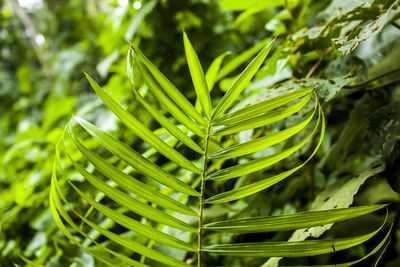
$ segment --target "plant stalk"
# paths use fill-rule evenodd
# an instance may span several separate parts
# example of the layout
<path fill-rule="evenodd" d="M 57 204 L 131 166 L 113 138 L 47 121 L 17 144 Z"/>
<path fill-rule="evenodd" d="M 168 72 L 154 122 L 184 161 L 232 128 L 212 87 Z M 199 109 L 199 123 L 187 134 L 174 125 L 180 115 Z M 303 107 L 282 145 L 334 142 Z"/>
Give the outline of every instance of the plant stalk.
<path fill-rule="evenodd" d="M 391 70 L 380 74 L 375 77 L 371 78 L 357 84 L 351 85 L 347 85 L 343 87 L 345 88 L 354 88 L 361 87 L 365 85 L 367 85 L 372 82 L 383 77 L 396 72 L 399 71 L 400 71 L 400 68 L 395 68 Z"/>
<path fill-rule="evenodd" d="M 201 253 L 202 245 L 201 238 L 202 234 L 203 220 L 204 200 L 205 196 L 205 182 L 207 162 L 208 160 L 207 155 L 209 139 L 209 135 L 211 124 L 212 123 L 208 122 L 206 134 L 205 146 L 203 160 L 203 168 L 201 176 L 201 185 L 199 201 L 200 201 L 199 221 L 198 228 L 198 267 L 201 267 L 202 251 Z"/>
<path fill-rule="evenodd" d="M 325 58 L 333 49 L 333 47 L 329 47 L 323 54 L 319 59 L 313 66 L 308 73 L 307 72 L 306 78 L 310 78 L 315 71 Z"/>

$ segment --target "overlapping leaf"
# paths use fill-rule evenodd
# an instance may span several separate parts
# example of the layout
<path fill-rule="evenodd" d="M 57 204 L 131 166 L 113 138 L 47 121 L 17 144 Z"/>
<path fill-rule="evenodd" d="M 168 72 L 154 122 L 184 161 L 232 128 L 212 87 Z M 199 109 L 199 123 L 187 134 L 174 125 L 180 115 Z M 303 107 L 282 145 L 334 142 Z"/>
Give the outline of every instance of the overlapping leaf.
<path fill-rule="evenodd" d="M 220 68 L 225 53 L 215 61 L 205 75 L 195 50 L 184 32 L 184 45 L 189 68 L 197 98 L 195 106 L 148 60 L 138 48 L 132 45 L 128 54 L 128 72 L 136 99 L 159 124 L 172 142 L 163 139 L 139 121 L 137 114 L 132 114 L 122 107 L 97 84 L 90 76 L 86 75 L 95 92 L 130 131 L 151 146 L 151 152 L 142 154 L 84 119 L 77 116 L 69 123 L 58 145 L 52 180 L 50 200 L 52 214 L 59 228 L 73 242 L 105 264 L 128 264 L 134 266 L 147 266 L 143 261 L 148 258 L 169 266 L 191 266 L 153 248 L 153 243 L 160 243 L 173 248 L 197 254 L 200 266 L 203 252 L 237 256 L 283 256 L 292 257 L 316 255 L 352 247 L 367 241 L 380 230 L 356 237 L 333 240 L 316 240 L 301 242 L 269 242 L 238 244 L 226 244 L 204 247 L 202 242 L 204 230 L 222 232 L 247 233 L 252 232 L 283 231 L 337 222 L 370 213 L 384 207 L 380 205 L 290 215 L 215 222 L 202 226 L 204 204 L 224 203 L 237 200 L 257 193 L 285 179 L 305 165 L 315 154 L 321 145 L 325 132 L 325 119 L 314 88 L 308 87 L 229 112 L 231 107 L 262 65 L 272 47 L 273 41 L 264 42 L 261 51 L 237 78 L 213 111 L 209 91 L 213 88 L 216 81 L 231 71 L 233 64 Z M 224 142 L 226 136 L 235 135 L 247 130 L 264 127 L 269 124 L 279 122 L 303 110 L 310 105 L 304 120 L 289 128 L 241 143 Z M 298 151 L 314 138 L 319 140 L 307 159 L 296 167 L 269 177 L 263 177 L 263 171 Z M 205 199 L 205 190 L 208 184 L 216 180 L 234 179 L 256 172 L 261 176 L 256 182 L 222 192 Z M 127 234 L 133 232 L 149 241 L 147 246 L 109 228 L 93 222 L 89 215 L 93 210 L 125 229 Z M 158 153 L 170 160 L 174 167 L 197 177 L 190 186 L 175 173 L 162 167 L 149 157 Z M 286 141 L 301 134 L 304 138 L 295 144 L 269 156 L 255 157 L 254 153 Z M 88 205 L 88 213 L 83 216 L 76 207 L 70 207 L 61 186 L 65 185 Z M 60 159 L 62 154 L 70 166 L 85 179 L 85 187 L 68 179 L 68 174 L 58 177 L 57 173 L 65 168 L 65 162 Z M 111 249 L 88 234 L 84 229 L 91 229 L 108 240 L 131 251 L 129 255 Z M 88 145 L 87 137 L 99 144 L 121 164 L 114 164 L 93 151 Z M 191 243 L 163 231 L 164 225 L 198 235 Z M 120 209 L 114 209 L 89 195 L 93 190 L 100 193 Z M 191 216 L 199 216 L 198 228 L 174 215 L 176 212 Z M 207 162 L 232 160 L 232 164 L 217 170 L 207 168 Z M 199 197 L 199 213 L 181 202 L 190 197 Z M 220 148 L 207 155 L 210 138 L 221 141 Z M 90 241 L 93 247 L 81 244 L 74 234 L 78 234 Z M 140 180 L 119 167 L 127 165 L 134 170 Z M 176 144 L 183 145 L 195 154 L 185 155 Z M 141 91 L 142 86 L 156 99 L 156 103 L 149 101 L 149 97 Z M 102 252 L 112 255 L 117 262 L 108 263 Z M 134 253 L 141 255 L 143 260 L 139 262 L 128 257 Z M 181 193 L 181 197 L 177 199 L 170 197 L 171 193 Z M 242 157 L 246 158 L 245 164 L 238 161 Z M 79 219 L 84 227 L 77 226 Z M 93 189 L 85 193 L 87 186 Z M 200 191 L 194 190 L 200 184 Z M 199 167 L 197 161 L 203 162 Z"/>

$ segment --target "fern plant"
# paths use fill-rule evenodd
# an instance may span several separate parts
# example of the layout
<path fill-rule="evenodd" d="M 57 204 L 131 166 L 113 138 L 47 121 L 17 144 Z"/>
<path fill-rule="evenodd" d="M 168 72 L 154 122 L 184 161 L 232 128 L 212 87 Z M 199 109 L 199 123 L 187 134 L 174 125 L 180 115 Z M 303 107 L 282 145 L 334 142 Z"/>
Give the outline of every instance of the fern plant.
<path fill-rule="evenodd" d="M 210 92 L 216 80 L 221 78 L 219 69 L 223 56 L 216 59 L 205 76 L 195 51 L 184 32 L 184 48 L 197 100 L 195 106 L 132 44 L 128 53 L 128 73 L 136 99 L 161 126 L 160 130 L 152 131 L 139 120 L 141 114 L 131 114 L 114 100 L 86 73 L 87 78 L 97 95 L 131 132 L 152 148 L 142 154 L 82 118 L 75 115 L 66 128 L 58 144 L 51 185 L 50 204 L 53 217 L 58 227 L 71 241 L 104 264 L 111 265 L 149 266 L 146 259 L 170 266 L 203 266 L 209 254 L 239 257 L 302 257 L 334 252 L 358 245 L 373 237 L 382 227 L 364 235 L 332 240 L 316 240 L 297 242 L 270 242 L 222 244 L 206 245 L 205 236 L 212 232 L 221 237 L 228 233 L 242 234 L 292 230 L 333 223 L 376 211 L 385 205 L 375 205 L 274 216 L 235 219 L 205 223 L 205 209 L 210 206 L 231 203 L 260 192 L 285 179 L 305 165 L 316 153 L 323 139 L 325 128 L 324 116 L 314 88 L 305 88 L 239 108 L 231 108 L 265 60 L 274 42 L 270 41 L 235 80 L 218 104 L 213 108 Z M 306 108 L 312 106 L 306 119 L 289 128 L 239 143 L 232 138 L 242 132 L 252 129 L 261 129 L 266 125 L 278 122 Z M 292 155 L 313 139 L 319 140 L 308 159 L 301 164 L 285 171 L 265 178 L 262 171 Z M 302 141 L 275 154 L 264 156 L 256 156 L 257 152 L 285 141 L 296 135 L 309 132 Z M 182 261 L 154 248 L 155 242 L 185 252 L 187 262 Z M 228 182 L 256 172 L 259 178 L 242 186 L 231 186 Z M 192 236 L 187 240 L 183 240 L 165 230 L 166 226 L 188 233 Z M 67 171 L 69 167 L 78 172 L 87 183 L 72 182 Z M 101 156 L 92 150 L 96 141 L 112 156 Z M 206 189 L 216 186 L 229 189 L 210 196 Z M 378 246 L 362 259 L 342 266 L 347 266 L 360 261 L 378 251 L 387 240 L 387 236 Z M 66 194 L 67 187 L 70 191 L 67 196 L 85 203 L 80 206 L 70 204 Z M 199 206 L 187 205 L 188 201 Z"/>

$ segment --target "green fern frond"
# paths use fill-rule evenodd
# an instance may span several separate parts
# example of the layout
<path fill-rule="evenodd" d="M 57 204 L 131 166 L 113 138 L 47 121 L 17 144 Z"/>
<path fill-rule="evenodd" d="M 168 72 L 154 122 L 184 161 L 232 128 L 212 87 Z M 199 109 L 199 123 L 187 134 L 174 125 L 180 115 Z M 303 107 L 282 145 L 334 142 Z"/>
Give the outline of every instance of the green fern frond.
<path fill-rule="evenodd" d="M 89 75 L 85 74 L 94 91 L 127 128 L 129 132 L 137 136 L 151 149 L 147 153 L 142 153 L 82 118 L 75 115 L 67 126 L 57 146 L 51 185 L 50 200 L 51 211 L 56 224 L 69 240 L 100 261 L 111 266 L 121 265 L 146 266 L 145 258 L 170 266 L 193 266 L 153 247 L 155 243 L 186 252 L 201 266 L 208 253 L 238 257 L 244 256 L 265 257 L 277 256 L 290 257 L 312 256 L 349 248 L 365 242 L 371 238 L 382 228 L 386 221 L 376 230 L 360 236 L 330 240 L 314 240 L 298 242 L 271 242 L 224 244 L 205 246 L 205 231 L 221 235 L 227 232 L 240 234 L 291 230 L 333 223 L 368 214 L 386 206 L 376 205 L 275 216 L 219 221 L 204 224 L 204 213 L 206 206 L 239 200 L 260 192 L 283 180 L 307 164 L 321 146 L 325 131 L 325 118 L 314 88 L 305 88 L 232 111 L 232 107 L 262 65 L 272 48 L 274 40 L 263 43 L 261 50 L 233 83 L 213 110 L 210 93 L 216 81 L 223 77 L 248 55 L 244 55 L 220 68 L 225 54 L 217 58 L 205 74 L 192 44 L 184 32 L 184 47 L 198 105 L 194 105 L 132 44 L 128 53 L 128 75 L 131 81 L 135 98 L 161 127 L 165 139 L 142 123 L 138 114 L 131 114 L 102 89 Z M 237 143 L 229 141 L 231 136 L 281 121 L 301 111 L 307 113 L 306 118 L 291 127 L 244 142 Z M 286 171 L 267 177 L 262 172 L 299 151 L 313 139 L 318 140 L 311 153 L 305 161 Z M 209 196 L 206 192 L 209 185 L 239 178 L 254 173 L 260 176 L 256 181 Z M 272 146 L 285 142 L 295 136 L 301 136 L 302 140 L 274 154 L 260 157 L 253 154 Z M 191 235 L 191 239 L 183 240 L 165 230 L 166 226 Z M 370 253 L 358 261 L 337 266 L 349 266 L 367 258 L 381 249 L 387 241 L 387 237 Z M 85 204 L 80 207 L 70 205 L 67 197 L 71 194 Z M 79 175 L 84 182 L 79 183 L 70 179 L 71 172 Z M 103 150 L 103 156 L 93 151 L 93 142 Z M 102 225 L 97 222 L 106 218 L 113 222 L 109 225 Z M 198 203 L 197 207 L 187 205 L 188 199 Z M 159 163 L 168 161 L 170 168 Z M 147 93 L 143 94 L 142 87 L 148 88 Z M 108 160 L 109 155 L 118 162 Z M 93 199 L 100 191 L 101 197 Z M 127 165 L 133 172 L 127 173 Z"/>

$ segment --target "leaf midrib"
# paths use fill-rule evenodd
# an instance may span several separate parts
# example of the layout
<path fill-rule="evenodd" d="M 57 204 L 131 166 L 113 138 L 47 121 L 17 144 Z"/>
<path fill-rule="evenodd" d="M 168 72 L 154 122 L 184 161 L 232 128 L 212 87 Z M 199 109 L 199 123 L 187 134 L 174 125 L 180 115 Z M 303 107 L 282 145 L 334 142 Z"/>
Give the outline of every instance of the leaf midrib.
<path fill-rule="evenodd" d="M 198 267 L 201 267 L 202 240 L 203 220 L 203 213 L 205 202 L 205 188 L 206 178 L 207 168 L 208 156 L 207 158 L 209 140 L 210 136 L 211 123 L 208 119 L 207 121 L 208 125 L 207 126 L 204 152 L 203 157 L 203 169 L 201 175 L 201 183 L 199 200 L 200 200 L 199 222 L 198 227 L 198 249 L 197 253 L 198 259 Z"/>

